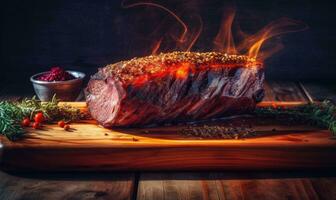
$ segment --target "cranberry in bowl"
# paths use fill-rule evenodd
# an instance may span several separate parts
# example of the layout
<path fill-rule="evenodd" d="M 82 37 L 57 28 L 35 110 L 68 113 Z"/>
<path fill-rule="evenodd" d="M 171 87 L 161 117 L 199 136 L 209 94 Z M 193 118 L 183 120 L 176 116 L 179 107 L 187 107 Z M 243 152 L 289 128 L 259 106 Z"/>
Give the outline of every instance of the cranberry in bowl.
<path fill-rule="evenodd" d="M 82 89 L 82 85 L 85 74 L 81 72 L 76 71 L 66 70 L 60 67 L 52 67 L 49 71 L 40 73 L 33 75 L 30 79 L 33 85 L 36 94 L 40 100 L 45 101 L 50 101 L 54 95 L 62 101 L 75 101 L 78 97 Z"/>

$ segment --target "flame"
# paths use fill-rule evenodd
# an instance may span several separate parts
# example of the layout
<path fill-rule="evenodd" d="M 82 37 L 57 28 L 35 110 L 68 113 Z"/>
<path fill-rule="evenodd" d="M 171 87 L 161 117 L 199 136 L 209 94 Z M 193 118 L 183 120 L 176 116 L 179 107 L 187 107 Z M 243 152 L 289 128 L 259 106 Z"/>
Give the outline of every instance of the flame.
<path fill-rule="evenodd" d="M 307 25 L 303 23 L 298 21 L 287 18 L 282 18 L 272 22 L 265 26 L 265 27 L 255 34 L 247 37 L 240 45 L 237 50 L 249 49 L 247 55 L 251 58 L 255 58 L 261 60 L 263 60 L 267 58 L 275 52 L 279 50 L 282 46 L 281 44 L 273 45 L 273 47 L 267 50 L 262 51 L 261 49 L 263 44 L 268 40 L 279 35 L 292 32 L 302 31 L 307 29 Z M 261 50 L 261 53 L 261 57 L 259 54 Z"/>
<path fill-rule="evenodd" d="M 157 54 L 158 51 L 160 47 L 162 42 L 162 38 L 161 37 L 158 41 L 154 42 L 154 43 L 151 54 L 153 55 Z"/>
<path fill-rule="evenodd" d="M 237 54 L 234 41 L 233 39 L 232 30 L 232 24 L 234 20 L 235 14 L 235 10 L 232 8 L 228 8 L 224 13 L 219 31 L 216 36 L 213 42 L 215 46 L 214 48 L 215 50 L 224 52 L 230 54 Z"/>
<path fill-rule="evenodd" d="M 139 2 L 127 4 L 126 5 L 125 0 L 121 1 L 121 7 L 124 8 L 131 8 L 141 6 L 150 6 L 158 8 L 164 11 L 174 18 L 182 28 L 182 29 L 181 33 L 176 36 L 175 37 L 175 33 L 167 33 L 175 42 L 176 50 L 186 51 L 190 51 L 193 46 L 199 37 L 202 31 L 203 27 L 203 23 L 201 17 L 197 15 L 197 17 L 199 25 L 195 30 L 196 31 L 190 31 L 187 25 L 179 16 L 169 9 L 159 4 L 154 3 L 150 2 Z M 160 50 L 163 40 L 164 36 L 161 36 L 154 44 L 151 52 L 153 56 L 154 55 L 157 54 Z M 169 49 L 172 50 L 174 49 Z"/>
<path fill-rule="evenodd" d="M 235 21 L 236 11 L 233 7 L 229 7 L 224 10 L 219 30 L 213 41 L 215 51 L 217 51 L 229 54 L 238 54 L 245 55 L 255 61 L 255 62 L 246 65 L 246 67 L 251 67 L 262 66 L 262 61 L 281 49 L 283 47 L 281 43 L 275 43 L 271 45 L 264 45 L 270 39 L 285 33 L 295 32 L 304 30 L 308 27 L 304 23 L 286 18 L 281 18 L 268 24 L 255 34 L 248 34 L 242 31 Z M 124 8 L 132 8 L 140 6 L 150 6 L 163 11 L 176 20 L 178 27 L 173 26 L 153 42 L 151 53 L 155 55 L 159 52 L 162 52 L 165 46 L 169 47 L 164 50 L 169 51 L 175 50 L 186 51 L 190 51 L 200 36 L 203 30 L 203 23 L 200 16 L 196 14 L 197 23 L 190 27 L 190 21 L 187 25 L 179 16 L 169 9 L 161 5 L 150 2 L 139 2 L 126 4 L 124 0 L 120 5 Z M 168 74 L 172 74 L 178 79 L 186 79 L 190 73 L 193 73 L 197 70 L 205 70 L 208 68 L 221 68 L 223 65 L 210 64 L 210 65 L 196 67 L 189 63 L 178 63 L 166 68 L 162 71 L 154 74 L 145 75 L 137 77 L 133 83 L 136 86 L 140 86 L 150 80 L 157 78 L 162 78 Z M 161 21 L 161 25 L 155 30 L 159 31 L 168 25 Z M 232 65 L 228 65 L 225 67 L 237 67 L 233 64 Z M 235 25 L 235 32 L 233 32 L 233 25 Z M 171 43 L 176 46 L 171 47 Z M 176 24 L 167 24 L 171 26 Z M 168 41 L 169 45 L 165 45 Z M 237 41 L 234 39 L 240 39 Z"/>
<path fill-rule="evenodd" d="M 178 38 L 176 38 L 177 42 L 181 43 L 185 42 L 188 29 L 187 25 L 182 21 L 182 19 L 173 12 L 167 8 L 161 5 L 155 3 L 147 2 L 139 2 L 126 5 L 124 1 L 123 2 L 122 0 L 121 5 L 123 8 L 130 8 L 140 6 L 150 6 L 159 8 L 171 15 L 172 17 L 176 19 L 178 23 L 182 26 L 182 32 Z M 159 49 L 161 42 L 158 42 L 157 45 L 154 46 L 155 54 L 158 49 Z"/>
<path fill-rule="evenodd" d="M 281 34 L 304 30 L 308 27 L 301 22 L 285 18 L 280 19 L 272 22 L 267 25 L 258 32 L 252 35 L 249 35 L 245 33 L 239 28 L 236 35 L 240 37 L 240 41 L 236 42 L 233 36 L 232 28 L 236 13 L 236 9 L 229 7 L 223 11 L 222 22 L 218 32 L 213 41 L 214 45 L 214 50 L 230 54 L 242 54 L 260 61 L 264 60 L 282 48 L 281 43 L 274 44 L 269 48 L 265 49 L 263 45 L 270 39 Z M 198 26 L 194 26 L 188 27 L 187 25 L 179 16 L 169 9 L 161 5 L 150 2 L 139 2 L 126 4 L 124 0 L 120 5 L 124 8 L 131 8 L 141 6 L 149 6 L 157 8 L 164 11 L 176 20 L 182 29 L 178 35 L 172 32 L 163 34 L 162 36 L 153 43 L 151 53 L 156 54 L 162 51 L 162 45 L 166 40 L 168 34 L 175 42 L 175 48 L 171 47 L 165 50 L 169 51 L 173 50 L 190 51 L 200 36 L 203 29 L 203 23 L 201 17 L 197 15 Z"/>
<path fill-rule="evenodd" d="M 285 33 L 301 31 L 306 29 L 307 27 L 304 23 L 294 20 L 287 18 L 283 18 L 276 20 L 272 22 L 267 25 L 254 35 L 249 35 L 245 33 L 239 29 L 237 35 L 240 36 L 240 40 L 237 46 L 235 46 L 235 42 L 233 36 L 232 30 L 232 26 L 234 21 L 235 13 L 235 9 L 229 8 L 224 11 L 223 18 L 219 31 L 214 39 L 214 49 L 218 51 L 223 52 L 230 54 L 245 54 L 249 57 L 259 60 L 263 60 L 267 58 L 282 48 L 282 45 L 278 43 L 267 49 L 262 49 L 264 43 L 268 40 L 275 37 Z"/>
<path fill-rule="evenodd" d="M 186 51 L 190 51 L 191 49 L 194 45 L 200 36 L 203 29 L 203 22 L 200 16 L 198 14 L 197 17 L 199 22 L 199 26 L 197 31 L 195 31 L 195 34 L 190 36 L 191 40 L 189 41 L 191 41 L 186 50 Z"/>

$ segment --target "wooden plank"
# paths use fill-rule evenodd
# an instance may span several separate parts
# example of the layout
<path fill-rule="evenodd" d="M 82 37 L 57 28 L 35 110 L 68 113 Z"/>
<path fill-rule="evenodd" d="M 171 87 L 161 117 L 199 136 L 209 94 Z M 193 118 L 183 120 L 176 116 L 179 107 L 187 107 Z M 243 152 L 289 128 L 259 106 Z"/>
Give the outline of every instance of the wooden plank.
<path fill-rule="evenodd" d="M 314 168 L 329 168 L 336 167 L 336 160 L 331 158 L 336 158 L 336 141 L 331 139 L 329 131 L 309 131 L 302 133 L 291 133 L 284 135 L 276 135 L 239 140 L 227 140 L 219 139 L 215 140 L 183 139 L 174 134 L 160 134 L 148 136 L 110 131 L 102 129 L 96 129 L 87 125 L 83 126 L 74 123 L 73 127 L 77 130 L 72 133 L 68 133 L 53 127 L 52 135 L 47 131 L 35 132 L 28 138 L 20 142 L 10 142 L 4 139 L 1 166 L 5 170 L 44 170 L 48 171 L 91 170 L 187 170 L 232 169 L 291 169 Z"/>
<path fill-rule="evenodd" d="M 32 85 L 16 85 L 4 83 L 2 89 L 0 86 L 0 101 L 7 100 L 16 101 L 21 99 L 25 97 L 31 97 L 35 94 L 34 93 Z"/>
<path fill-rule="evenodd" d="M 310 93 L 314 101 L 322 101 L 326 99 L 333 100 L 331 101 L 336 102 L 336 87 L 334 83 L 323 83 L 323 85 L 316 83 L 309 82 L 311 83 L 306 83 L 305 82 L 304 87 L 308 93 Z"/>
<path fill-rule="evenodd" d="M 267 172 L 258 173 L 252 172 L 237 172 L 203 173 L 195 173 L 185 172 L 183 173 L 142 173 L 140 177 L 137 198 L 138 200 L 165 199 L 180 200 L 185 199 L 189 199 L 234 200 L 238 199 L 251 200 L 266 200 L 270 199 L 274 200 L 293 199 L 320 199 L 331 200 L 336 199 L 335 193 L 336 185 L 336 178 L 304 178 L 296 177 L 287 172 L 279 172 L 275 173 Z"/>
<path fill-rule="evenodd" d="M 301 84 L 299 83 L 293 82 L 273 81 L 269 81 L 264 84 L 265 94 L 263 101 L 280 101 L 284 102 L 293 101 L 310 102 L 309 98 L 307 98 L 306 94 L 302 91 Z"/>
<path fill-rule="evenodd" d="M 78 171 L 85 170 L 178 170 L 243 169 L 247 170 L 256 169 L 291 169 L 314 168 L 331 168 L 336 166 L 336 159 L 336 140 L 331 139 L 329 131 L 315 129 L 305 126 L 298 126 L 278 125 L 272 122 L 271 126 L 263 124 L 252 124 L 245 118 L 243 123 L 239 117 L 236 121 L 252 127 L 265 135 L 244 139 L 235 140 L 221 139 L 204 139 L 182 135 L 181 131 L 186 125 L 153 128 L 133 129 L 122 129 L 114 130 L 102 128 L 93 121 L 85 121 L 81 123 L 73 123 L 71 132 L 65 131 L 54 124 L 45 126 L 39 130 L 28 128 L 28 133 L 26 138 L 20 141 L 13 142 L 1 137 L 2 155 L 0 162 L 2 168 L 8 170 L 52 170 L 65 171 L 74 170 Z M 234 123 L 234 120 L 210 122 L 215 124 L 220 123 L 221 125 Z M 281 104 L 290 106 L 303 104 L 299 102 Z M 73 106 L 79 105 L 84 109 L 83 104 L 73 103 Z M 262 105 L 273 105 L 273 101 Z M 50 161 L 50 157 L 55 158 Z M 283 134 L 275 134 L 278 132 Z"/>
<path fill-rule="evenodd" d="M 335 191 L 336 187 L 336 178 L 297 178 L 300 177 L 310 177 L 317 173 L 308 172 L 293 178 L 289 173 L 283 172 L 269 173 L 253 172 L 233 172 L 211 173 L 173 173 L 169 174 L 155 173 L 142 173 L 139 180 L 139 185 L 137 194 L 138 200 L 156 199 L 166 199 L 172 197 L 171 199 L 187 199 L 192 195 L 198 199 L 230 200 L 241 199 L 251 200 L 270 199 L 278 200 L 283 199 L 336 199 Z M 284 101 L 288 100 L 303 101 L 308 102 L 298 87 L 294 83 L 289 86 L 295 89 L 286 95 L 279 95 L 277 91 L 281 91 L 281 87 L 287 88 L 286 84 L 276 84 L 272 83 L 266 85 L 266 95 L 264 100 L 269 101 L 279 100 Z M 298 95 L 292 93 L 301 93 Z"/>
<path fill-rule="evenodd" d="M 275 96 L 274 92 L 271 86 L 268 82 L 265 82 L 264 87 L 265 95 L 263 101 L 273 101 L 275 100 L 274 96 Z"/>
<path fill-rule="evenodd" d="M 304 93 L 303 93 L 301 88 L 299 84 L 294 82 L 283 82 L 273 81 L 269 83 L 272 96 L 269 97 L 269 100 L 278 101 L 300 101 L 309 102 L 309 101 Z"/>
<path fill-rule="evenodd" d="M 69 173 L 34 173 L 30 172 L 20 173 L 14 173 L 10 174 L 0 171 L 0 199 L 8 199 L 12 200 L 27 199 L 101 199 L 127 200 L 134 199 L 134 191 L 136 191 L 136 177 L 134 173 L 77 173 L 73 172 Z M 6 85 L 7 90 L 0 92 L 0 100 L 17 100 L 26 97 L 32 96 L 32 90 L 24 90 L 23 92 L 17 87 Z M 48 159 L 52 160 L 55 158 L 50 158 Z"/>
<path fill-rule="evenodd" d="M 274 124 L 270 126 L 264 125 L 252 125 L 256 129 L 269 135 L 265 137 L 258 137 L 241 140 L 227 140 L 221 139 L 211 140 L 185 136 L 180 133 L 184 126 L 177 126 L 157 128 L 116 130 L 105 129 L 99 126 L 93 121 L 84 121 L 86 122 L 72 124 L 72 132 L 67 132 L 55 125 L 47 125 L 41 130 L 28 129 L 28 137 L 21 141 L 11 142 L 6 139 L 1 139 L 2 148 L 1 167 L 7 170 L 88 170 L 182 170 L 188 169 L 197 170 L 222 169 L 272 169 L 317 168 L 328 168 L 336 166 L 336 159 L 329 159 L 336 147 L 336 141 L 331 139 L 328 131 L 314 130 L 310 127 L 302 126 L 289 127 Z M 297 106 L 306 102 L 297 84 L 290 83 L 289 85 L 277 83 L 271 83 L 272 91 L 265 94 L 272 94 L 274 98 L 290 99 L 295 101 L 286 102 L 265 101 L 257 106 L 269 106 L 275 104 L 283 106 Z M 69 103 L 82 110 L 86 110 L 86 103 Z M 274 134 L 273 128 L 285 134 Z M 215 123 L 226 124 L 220 121 Z M 50 161 L 50 157 L 56 158 Z"/>
<path fill-rule="evenodd" d="M 131 199 L 134 188 L 134 174 L 130 173 L 117 174 L 113 173 L 96 173 L 92 174 L 74 173 L 35 174 L 34 173 L 16 174 L 8 174 L 0 171 L 0 199 L 8 199 L 12 200 L 21 199 L 105 199 L 124 200 Z"/>

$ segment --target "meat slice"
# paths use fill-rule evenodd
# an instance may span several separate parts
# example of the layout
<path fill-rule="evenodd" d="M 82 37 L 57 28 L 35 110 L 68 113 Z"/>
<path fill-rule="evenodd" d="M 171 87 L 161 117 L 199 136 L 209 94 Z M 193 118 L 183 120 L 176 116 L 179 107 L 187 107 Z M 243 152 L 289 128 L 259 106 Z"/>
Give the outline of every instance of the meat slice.
<path fill-rule="evenodd" d="M 261 101 L 264 93 L 263 89 L 264 73 L 261 63 L 245 56 L 230 55 L 214 52 L 203 53 L 191 52 L 173 52 L 133 59 L 112 64 L 100 69 L 90 80 L 86 89 L 86 99 L 89 111 L 92 117 L 105 127 L 120 126 L 138 126 L 186 121 L 194 121 L 232 115 L 245 113 L 253 110 L 257 102 Z"/>

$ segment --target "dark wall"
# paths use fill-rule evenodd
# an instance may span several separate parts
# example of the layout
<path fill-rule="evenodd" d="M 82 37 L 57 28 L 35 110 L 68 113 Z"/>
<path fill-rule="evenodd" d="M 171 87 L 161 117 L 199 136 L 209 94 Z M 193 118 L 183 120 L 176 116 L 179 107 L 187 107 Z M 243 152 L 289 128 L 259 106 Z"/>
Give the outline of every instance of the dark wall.
<path fill-rule="evenodd" d="M 118 0 L 60 0 L 56 1 L 34 0 L 27 1 L 15 0 L 8 0 L 1 5 L 1 67 L 2 81 L 29 84 L 29 76 L 35 73 L 46 70 L 53 65 L 58 65 L 92 74 L 97 68 L 106 64 L 137 56 L 148 55 L 153 40 L 159 33 L 153 34 L 156 28 L 162 25 L 162 20 L 174 22 L 167 14 L 155 8 L 137 7 L 139 8 L 122 9 Z M 266 0 L 260 1 L 238 0 L 233 3 L 237 9 L 237 20 L 241 25 L 242 29 L 252 32 L 257 30 L 269 22 L 280 17 L 288 17 L 303 21 L 308 25 L 309 29 L 303 32 L 291 33 L 282 37 L 284 49 L 267 60 L 267 77 L 273 79 L 279 79 L 300 80 L 304 79 L 333 80 L 336 74 L 335 41 L 335 8 L 330 2 L 294 0 Z M 223 10 L 222 9 L 228 2 L 217 0 L 175 1 L 163 1 L 159 3 L 177 12 L 184 20 L 192 19 L 198 14 L 203 18 L 204 28 L 201 36 L 192 50 L 206 51 L 212 49 L 212 41 L 217 32 Z M 164 24 L 160 31 L 167 31 Z"/>

